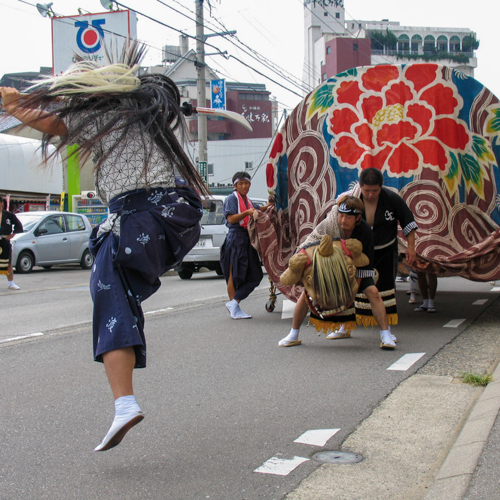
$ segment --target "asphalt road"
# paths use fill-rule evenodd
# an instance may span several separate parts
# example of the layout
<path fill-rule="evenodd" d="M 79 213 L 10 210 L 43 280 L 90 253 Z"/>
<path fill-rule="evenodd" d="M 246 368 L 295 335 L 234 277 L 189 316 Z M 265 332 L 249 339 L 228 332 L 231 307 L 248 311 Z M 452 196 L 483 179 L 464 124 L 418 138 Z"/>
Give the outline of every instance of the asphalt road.
<path fill-rule="evenodd" d="M 415 313 L 404 292 L 409 285 L 401 283 L 398 295 L 401 323 L 394 331 L 400 339 L 396 351 L 379 350 L 378 331 L 359 329 L 350 340 L 328 341 L 310 328 L 302 327 L 302 347 L 278 348 L 277 341 L 287 334 L 292 320 L 282 319 L 283 299 L 280 295 L 274 313 L 266 313 L 267 282 L 244 303 L 244 309 L 254 316 L 252 320 L 232 321 L 225 309 L 225 283 L 213 273 L 200 275 L 186 282 L 173 275 L 162 278 L 163 285 L 159 292 L 144 304 L 148 345 L 148 368 L 135 373 L 135 393 L 147 418 L 129 433 L 121 445 L 105 453 L 93 453 L 112 421 L 113 405 L 103 368 L 92 361 L 90 324 L 91 306 L 87 286 L 89 273 L 76 269 L 43 271 L 24 276 L 16 275 L 21 292 L 0 291 L 4 329 L 0 335 L 0 443 L 0 499 L 121 499 L 144 498 L 181 500 L 201 499 L 234 500 L 281 499 L 320 465 L 310 457 L 322 448 L 336 449 L 388 394 L 470 324 L 499 293 L 490 284 L 469 282 L 456 278 L 440 279 L 436 314 Z M 290 462 L 295 456 L 305 460 L 292 471 L 282 475 L 254 472 L 266 463 Z M 324 445 L 293 442 L 308 431 L 323 429 L 334 432 Z M 403 370 L 388 369 L 406 354 L 421 354 L 418 360 Z M 44 333 L 18 340 L 7 340 L 35 333 Z"/>

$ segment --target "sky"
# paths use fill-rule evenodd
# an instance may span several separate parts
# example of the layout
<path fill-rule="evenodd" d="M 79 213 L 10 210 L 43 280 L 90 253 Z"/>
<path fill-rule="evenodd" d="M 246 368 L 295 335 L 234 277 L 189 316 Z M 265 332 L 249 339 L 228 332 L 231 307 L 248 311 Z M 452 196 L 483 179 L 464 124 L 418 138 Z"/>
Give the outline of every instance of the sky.
<path fill-rule="evenodd" d="M 206 41 L 222 51 L 227 50 L 229 57 L 206 55 L 206 62 L 222 78 L 232 81 L 252 83 L 265 83 L 267 88 L 278 101 L 281 108 L 293 109 L 301 100 L 300 80 L 302 76 L 304 44 L 304 9 L 302 0 L 205 0 L 205 17 L 206 33 L 236 30 L 239 41 L 245 45 L 230 43 L 220 36 L 211 37 Z M 476 52 L 478 63 L 474 77 L 500 98 L 500 47 L 499 38 L 500 0 L 476 0 L 472 2 L 464 0 L 420 0 L 416 2 L 403 2 L 399 0 L 344 0 L 345 20 L 383 20 L 397 21 L 404 26 L 419 26 L 468 28 L 475 32 L 481 44 Z M 3 24 L 0 33 L 0 76 L 12 72 L 38 71 L 40 66 L 52 66 L 51 21 L 38 13 L 35 0 L 0 0 L 0 14 Z M 180 34 L 164 25 L 168 25 L 194 37 L 196 33 L 195 20 L 195 0 L 123 0 L 123 4 L 138 12 L 138 38 L 150 46 L 143 65 L 160 64 L 162 45 L 178 45 Z M 86 12 L 103 12 L 100 0 L 54 0 L 52 8 L 57 15 L 76 15 L 79 8 Z M 262 65 L 249 55 L 255 50 L 256 57 L 265 58 L 274 71 Z M 212 47 L 206 47 L 207 55 L 215 51 Z M 163 25 L 147 18 L 143 14 L 160 21 Z M 245 64 L 258 70 L 261 74 L 251 70 Z M 189 48 L 196 48 L 193 40 Z"/>

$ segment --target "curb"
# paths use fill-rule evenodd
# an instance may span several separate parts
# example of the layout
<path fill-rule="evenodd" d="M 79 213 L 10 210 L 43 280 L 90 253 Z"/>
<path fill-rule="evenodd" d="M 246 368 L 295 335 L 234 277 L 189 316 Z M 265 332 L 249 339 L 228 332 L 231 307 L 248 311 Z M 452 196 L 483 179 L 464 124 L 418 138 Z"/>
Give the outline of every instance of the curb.
<path fill-rule="evenodd" d="M 500 410 L 500 363 L 493 372 L 493 380 L 484 390 L 472 409 L 456 441 L 449 452 L 424 500 L 462 500 L 467 493 L 471 481 L 481 455 Z"/>

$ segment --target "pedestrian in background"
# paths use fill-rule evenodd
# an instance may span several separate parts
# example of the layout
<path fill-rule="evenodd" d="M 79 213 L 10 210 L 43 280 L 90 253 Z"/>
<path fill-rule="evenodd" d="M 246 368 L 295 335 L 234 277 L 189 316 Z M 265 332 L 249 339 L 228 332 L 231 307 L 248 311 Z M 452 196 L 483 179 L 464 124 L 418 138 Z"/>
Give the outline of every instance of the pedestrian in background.
<path fill-rule="evenodd" d="M 428 273 L 420 271 L 417 271 L 417 275 L 420 292 L 422 296 L 423 303 L 414 310 L 418 312 L 423 312 L 434 313 L 438 310 L 436 310 L 434 301 L 437 288 L 437 283 L 438 279 L 436 274 Z"/>
<path fill-rule="evenodd" d="M 226 219 L 226 226 L 230 229 L 221 248 L 220 257 L 221 266 L 227 285 L 227 291 L 230 301 L 225 304 L 232 319 L 248 319 L 252 317 L 240 308 L 240 302 L 248 297 L 260 283 L 263 277 L 261 260 L 256 250 L 252 247 L 248 231 L 248 223 L 255 210 L 266 211 L 270 204 L 261 207 L 250 200 L 247 196 L 251 185 L 251 178 L 248 172 L 236 172 L 232 179 L 234 190 L 224 201 L 224 215 Z"/>
<path fill-rule="evenodd" d="M 5 210 L 3 197 L 0 196 L 0 274 L 4 274 L 7 276 L 8 284 L 8 288 L 12 290 L 18 290 L 21 288 L 14 283 L 12 261 L 12 246 L 10 241 L 14 236 L 16 234 L 24 232 L 22 224 L 16 216 L 12 212 Z"/>

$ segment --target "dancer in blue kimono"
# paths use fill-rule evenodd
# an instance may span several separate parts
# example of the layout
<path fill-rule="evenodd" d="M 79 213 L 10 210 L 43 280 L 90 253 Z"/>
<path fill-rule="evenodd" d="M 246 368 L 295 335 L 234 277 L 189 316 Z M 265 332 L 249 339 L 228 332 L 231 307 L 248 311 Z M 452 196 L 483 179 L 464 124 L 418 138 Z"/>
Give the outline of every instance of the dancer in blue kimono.
<path fill-rule="evenodd" d="M 178 264 L 199 239 L 202 209 L 199 194 L 207 194 L 205 185 L 176 138 L 175 132 L 182 130 L 184 125 L 178 88 L 170 79 L 162 75 L 152 74 L 136 77 L 144 48 L 134 43 L 124 54 L 124 63 L 101 67 L 89 61 L 79 61 L 62 75 L 45 80 L 43 85 L 34 85 L 27 97 L 10 88 L 0 88 L 3 105 L 6 111 L 26 124 L 44 133 L 42 144 L 46 154 L 48 145 L 54 136 L 60 136 L 57 151 L 65 151 L 67 146 L 77 142 L 82 163 L 92 156 L 96 189 L 99 196 L 110 208 L 109 218 L 93 230 L 90 247 L 95 259 L 90 281 L 91 293 L 94 303 L 93 326 L 94 360 L 103 362 L 115 401 L 115 416 L 109 431 L 95 451 L 105 451 L 119 444 L 126 433 L 144 418 L 133 392 L 133 368 L 146 367 L 146 344 L 141 303 L 158 290 L 161 275 Z M 182 181 L 175 177 L 180 174 Z"/>

